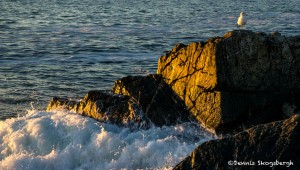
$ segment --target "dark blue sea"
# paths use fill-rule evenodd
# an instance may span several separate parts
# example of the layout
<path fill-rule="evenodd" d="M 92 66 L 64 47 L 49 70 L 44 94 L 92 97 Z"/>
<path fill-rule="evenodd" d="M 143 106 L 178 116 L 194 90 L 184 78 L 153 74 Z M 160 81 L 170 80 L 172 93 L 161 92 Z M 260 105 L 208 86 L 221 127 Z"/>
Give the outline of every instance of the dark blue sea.
<path fill-rule="evenodd" d="M 68 169 L 97 169 L 101 166 L 105 169 L 140 169 L 167 169 L 172 167 L 186 156 L 200 143 L 211 138 L 204 135 L 200 127 L 196 128 L 192 125 L 180 125 L 163 129 L 154 128 L 147 131 L 133 133 L 110 125 L 99 125 L 93 120 L 59 112 L 48 114 L 45 109 L 50 99 L 55 96 L 74 98 L 82 97 L 90 90 L 108 90 L 112 88 L 114 81 L 128 75 L 145 75 L 156 72 L 158 58 L 178 43 L 188 44 L 192 42 L 204 41 L 208 38 L 216 36 L 223 36 L 226 32 L 237 29 L 236 22 L 240 12 L 244 11 L 247 15 L 248 20 L 247 24 L 243 29 L 269 33 L 277 31 L 286 36 L 300 35 L 300 0 L 251 0 L 247 1 L 227 0 L 222 1 L 210 0 L 193 0 L 187 1 L 171 0 L 161 1 L 139 0 L 7 0 L 0 0 L 0 117 L 5 118 L 18 115 L 23 117 L 8 119 L 0 123 L 0 169 L 48 169 L 59 169 L 64 166 Z M 198 133 L 199 140 L 190 140 L 195 136 L 188 136 L 184 141 L 176 137 L 188 132 Z M 117 144 L 110 144 L 109 139 Z M 103 161 L 99 163 L 96 157 Z M 57 143 L 58 139 L 64 143 Z M 61 161 L 64 157 L 68 161 Z M 84 143 L 83 139 L 89 142 Z M 98 152 L 93 148 L 98 148 Z"/>

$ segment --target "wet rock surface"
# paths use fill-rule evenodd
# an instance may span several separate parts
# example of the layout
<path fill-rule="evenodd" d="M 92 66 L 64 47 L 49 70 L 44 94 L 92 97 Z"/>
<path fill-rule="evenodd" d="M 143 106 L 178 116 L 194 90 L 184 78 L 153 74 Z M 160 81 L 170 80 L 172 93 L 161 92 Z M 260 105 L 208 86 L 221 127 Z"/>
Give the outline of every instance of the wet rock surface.
<path fill-rule="evenodd" d="M 141 126 L 148 126 L 148 120 L 144 118 L 141 107 L 127 96 L 117 95 L 101 91 L 91 91 L 80 101 L 74 101 L 66 99 L 60 98 L 53 98 L 50 102 L 48 106 L 47 111 L 56 110 L 61 110 L 66 109 L 85 116 L 91 117 L 95 119 L 103 122 L 107 122 L 123 126 L 130 126 L 134 124 Z"/>

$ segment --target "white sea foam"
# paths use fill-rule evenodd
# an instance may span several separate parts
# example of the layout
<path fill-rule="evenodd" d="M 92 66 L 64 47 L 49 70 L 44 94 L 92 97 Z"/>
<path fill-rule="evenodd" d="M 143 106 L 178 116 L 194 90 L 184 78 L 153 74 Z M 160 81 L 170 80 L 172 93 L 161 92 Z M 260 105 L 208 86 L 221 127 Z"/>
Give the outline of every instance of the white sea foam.
<path fill-rule="evenodd" d="M 186 123 L 180 125 L 160 128 L 156 127 L 146 130 L 140 130 L 132 131 L 127 128 L 121 128 L 114 125 L 104 123 L 100 123 L 90 118 L 61 111 L 53 112 L 41 112 L 32 110 L 24 117 L 10 119 L 0 122 L 0 169 L 17 169 L 24 170 L 28 169 L 32 170 L 37 169 L 127 169 L 169 169 L 186 157 L 194 148 L 203 142 L 213 138 L 199 127 L 190 123 Z"/>

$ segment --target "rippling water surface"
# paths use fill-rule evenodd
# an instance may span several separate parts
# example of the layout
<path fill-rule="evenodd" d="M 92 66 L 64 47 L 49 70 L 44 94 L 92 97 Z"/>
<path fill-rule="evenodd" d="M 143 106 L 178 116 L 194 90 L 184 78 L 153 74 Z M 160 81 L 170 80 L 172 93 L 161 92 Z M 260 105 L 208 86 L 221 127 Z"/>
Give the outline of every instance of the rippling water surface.
<path fill-rule="evenodd" d="M 242 1 L 230 0 L 219 1 L 213 0 L 200 0 L 182 1 L 176 0 L 158 1 L 142 0 L 138 1 L 84 0 L 0 0 L 0 118 L 3 119 L 20 114 L 25 116 L 0 121 L 0 169 L 124 169 L 169 169 L 185 158 L 194 148 L 205 141 L 214 138 L 200 127 L 191 123 L 159 128 L 155 127 L 145 130 L 131 130 L 104 123 L 100 123 L 92 119 L 66 112 L 44 112 L 48 102 L 53 96 L 61 96 L 71 98 L 83 97 L 88 91 L 97 89 L 110 90 L 114 81 L 128 75 L 145 75 L 156 71 L 158 58 L 178 43 L 183 43 L 187 44 L 196 41 L 202 41 L 213 36 L 220 36 L 229 31 L 236 29 L 236 21 L 240 11 L 244 11 L 248 16 L 249 20 L 245 28 L 255 31 L 271 32 L 278 31 L 285 36 L 300 35 L 300 4 L 298 0 L 281 1 L 257 0 Z"/>
<path fill-rule="evenodd" d="M 144 75 L 150 73 L 155 73 L 159 56 L 163 55 L 164 51 L 169 50 L 177 43 L 188 43 L 207 39 L 212 36 L 221 36 L 228 31 L 237 29 L 235 24 L 241 9 L 248 14 L 249 21 L 245 29 L 268 32 L 278 31 L 287 36 L 300 34 L 300 4 L 298 0 L 282 1 L 277 0 L 271 1 L 244 1 L 226 0 L 221 2 L 213 0 L 203 0 L 181 1 L 177 0 L 163 1 L 155 1 L 143 0 L 139 1 L 79 0 L 0 0 L 0 112 L 1 116 L 22 113 L 31 107 L 30 102 L 35 108 L 44 109 L 51 97 L 56 96 L 76 97 L 82 96 L 88 91 L 94 89 L 110 89 L 115 80 L 127 75 Z"/>

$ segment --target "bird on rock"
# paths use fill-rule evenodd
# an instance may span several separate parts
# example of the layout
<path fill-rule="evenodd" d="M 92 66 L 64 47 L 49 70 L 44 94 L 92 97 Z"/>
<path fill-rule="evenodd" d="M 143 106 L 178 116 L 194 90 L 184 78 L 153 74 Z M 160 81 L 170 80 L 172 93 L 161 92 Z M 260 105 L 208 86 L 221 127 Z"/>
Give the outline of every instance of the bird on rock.
<path fill-rule="evenodd" d="M 238 26 L 240 26 L 240 27 L 245 25 L 247 23 L 246 16 L 245 18 L 246 14 L 243 12 L 241 12 L 237 22 Z"/>

